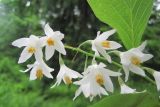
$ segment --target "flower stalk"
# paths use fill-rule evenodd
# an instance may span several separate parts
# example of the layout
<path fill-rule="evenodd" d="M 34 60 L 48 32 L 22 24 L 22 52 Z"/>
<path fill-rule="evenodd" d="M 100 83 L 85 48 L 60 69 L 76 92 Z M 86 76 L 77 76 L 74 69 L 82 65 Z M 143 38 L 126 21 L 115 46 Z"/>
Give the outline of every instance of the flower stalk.
<path fill-rule="evenodd" d="M 79 48 L 74 47 L 66 45 L 65 44 L 65 48 L 73 51 L 77 51 L 77 52 L 81 53 L 90 57 L 94 57 L 94 54 L 87 52 Z M 106 61 L 106 59 L 102 58 L 104 57 L 96 56 L 95 58 L 102 61 Z M 112 64 L 113 64 L 121 68 L 123 67 L 118 63 L 113 61 L 112 60 Z"/>

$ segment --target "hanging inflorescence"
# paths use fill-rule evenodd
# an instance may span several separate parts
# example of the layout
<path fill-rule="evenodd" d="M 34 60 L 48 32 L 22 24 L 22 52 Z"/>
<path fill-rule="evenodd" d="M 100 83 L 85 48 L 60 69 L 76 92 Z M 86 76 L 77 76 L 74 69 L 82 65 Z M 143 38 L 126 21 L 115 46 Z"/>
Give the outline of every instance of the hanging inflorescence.
<path fill-rule="evenodd" d="M 12 45 L 20 48 L 24 47 L 19 59 L 18 63 L 23 63 L 29 59 L 33 54 L 35 57 L 35 63 L 27 65 L 28 68 L 21 72 L 26 72 L 30 71 L 30 80 L 40 79 L 44 77 L 50 78 L 52 79 L 53 77 L 51 73 L 55 70 L 47 65 L 44 60 L 48 60 L 54 55 L 55 51 L 59 51 L 59 58 L 60 70 L 56 78 L 57 79 L 56 83 L 51 87 L 59 86 L 62 81 L 67 85 L 74 84 L 79 86 L 75 94 L 74 99 L 82 93 L 83 93 L 85 97 L 90 99 L 92 101 L 94 97 L 98 95 L 101 97 L 101 95 L 108 95 L 108 92 L 113 92 L 114 88 L 113 84 L 111 80 L 111 77 L 117 78 L 120 85 L 121 90 L 121 94 L 131 93 L 135 93 L 137 91 L 131 88 L 124 83 L 128 81 L 130 71 L 143 77 L 147 79 L 154 84 L 154 81 L 149 78 L 145 73 L 145 71 L 149 72 L 155 79 L 157 86 L 158 92 L 160 89 L 160 72 L 154 70 L 150 68 L 144 67 L 141 64 L 147 61 L 153 57 L 154 55 L 142 53 L 147 43 L 146 41 L 142 43 L 139 47 L 131 49 L 125 52 L 121 52 L 116 49 L 123 47 L 118 43 L 107 39 L 117 31 L 115 30 L 111 30 L 100 34 L 100 32 L 97 33 L 97 37 L 93 40 L 88 40 L 84 42 L 77 48 L 69 46 L 65 46 L 62 42 L 63 37 L 64 39 L 64 35 L 59 31 L 53 31 L 47 23 L 44 28 L 44 33 L 45 32 L 46 36 L 39 37 L 32 35 L 28 38 L 21 38 L 13 42 Z M 66 55 L 66 51 L 65 48 L 71 49 L 71 50 L 79 52 L 87 56 L 91 56 L 93 57 L 91 65 L 85 67 L 84 72 L 81 74 L 69 68 L 65 65 L 61 55 Z M 115 72 L 107 68 L 105 64 L 101 62 L 97 63 L 96 59 L 100 59 L 107 60 L 111 64 L 120 68 L 119 72 Z M 85 43 L 90 43 L 92 46 L 92 50 L 96 53 L 93 55 L 85 51 L 80 49 L 81 46 L 87 44 Z M 120 59 L 120 63 L 114 62 L 110 56 L 108 51 L 115 53 Z M 122 70 L 124 71 L 125 77 L 125 82 L 123 81 L 122 77 Z M 43 52 L 42 50 L 45 46 L 45 59 L 43 56 Z M 87 66 L 87 58 L 85 64 Z M 78 81 L 72 81 L 76 79 Z"/>

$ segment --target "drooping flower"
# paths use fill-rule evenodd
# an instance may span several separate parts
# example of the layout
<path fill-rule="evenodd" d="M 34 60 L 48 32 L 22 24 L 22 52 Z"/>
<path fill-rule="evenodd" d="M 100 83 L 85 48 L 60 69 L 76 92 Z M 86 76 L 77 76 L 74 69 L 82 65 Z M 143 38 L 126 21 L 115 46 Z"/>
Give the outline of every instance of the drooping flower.
<path fill-rule="evenodd" d="M 90 99 L 91 102 L 95 96 L 99 95 L 101 98 L 101 95 L 108 95 L 108 94 L 104 88 L 98 85 L 94 86 L 93 83 L 88 82 L 86 83 L 81 84 L 79 88 L 76 90 L 75 97 L 72 99 L 74 100 L 82 93 L 83 93 L 85 97 Z"/>
<path fill-rule="evenodd" d="M 145 73 L 143 69 L 141 69 L 140 64 L 152 58 L 154 56 L 150 54 L 146 54 L 142 52 L 144 49 L 146 45 L 146 41 L 142 43 L 139 47 L 135 48 L 133 48 L 125 52 L 121 52 L 120 55 L 121 63 L 122 63 L 125 74 L 125 81 L 127 81 L 129 76 L 129 71 L 130 71 L 139 75 L 144 76 L 145 76 Z"/>
<path fill-rule="evenodd" d="M 157 87 L 157 90 L 160 91 L 160 72 L 156 71 L 154 71 L 153 76 L 154 76 Z"/>
<path fill-rule="evenodd" d="M 45 33 L 46 35 L 45 37 L 41 37 L 41 41 L 43 41 L 43 45 L 46 46 L 45 49 L 45 56 L 46 60 L 49 60 L 54 54 L 55 50 L 56 50 L 60 53 L 64 55 L 66 55 L 66 52 L 64 46 L 62 42 L 63 37 L 64 39 L 64 34 L 60 33 L 62 32 L 57 31 L 53 31 L 51 27 L 48 25 L 50 24 L 46 24 L 44 28 Z"/>
<path fill-rule="evenodd" d="M 121 92 L 119 93 L 124 94 L 137 93 L 141 93 L 141 92 L 137 92 L 136 89 L 132 89 L 131 87 L 127 86 L 121 78 L 122 77 L 118 77 L 119 85 L 120 83 L 120 88 Z M 147 91 L 145 90 L 143 91 L 142 92 L 143 92 Z"/>
<path fill-rule="evenodd" d="M 136 92 L 136 89 L 133 89 L 128 86 L 125 84 L 121 84 L 120 89 L 121 87 L 121 94 L 125 94 L 134 93 Z"/>
<path fill-rule="evenodd" d="M 59 56 L 60 68 L 60 70 L 56 78 L 57 79 L 56 83 L 50 88 L 54 88 L 56 86 L 60 85 L 60 84 L 62 81 L 63 79 L 63 82 L 67 85 L 73 84 L 72 83 L 72 79 L 81 78 L 82 78 L 82 75 L 76 71 L 73 70 L 67 67 L 64 63 L 61 57 L 62 56 Z"/>
<path fill-rule="evenodd" d="M 87 99 L 89 97 L 91 101 L 92 101 L 95 96 L 99 95 L 101 98 L 101 95 L 108 95 L 107 91 L 112 92 L 113 92 L 114 88 L 113 89 L 113 84 L 110 78 L 110 76 L 119 76 L 122 74 L 120 73 L 111 71 L 111 70 L 105 68 L 103 67 L 107 67 L 102 63 L 98 64 L 94 64 L 89 66 L 88 67 L 84 73 L 83 72 L 84 76 L 80 81 L 73 82 L 75 83 L 73 84 L 80 85 L 79 89 L 76 91 L 74 99 L 76 99 L 81 93 L 82 91 L 84 95 Z"/>
<path fill-rule="evenodd" d="M 40 62 L 36 61 L 34 64 L 28 65 L 26 66 L 29 68 L 24 71 L 21 72 L 26 72 L 30 71 L 30 80 L 40 79 L 44 76 L 46 76 L 48 78 L 53 78 L 53 76 L 51 74 L 52 71 L 54 71 L 54 69 L 49 67 L 45 64 L 46 63 L 42 61 Z"/>
<path fill-rule="evenodd" d="M 112 50 L 120 48 L 122 46 L 120 44 L 114 41 L 111 41 L 107 40 L 109 36 L 110 36 L 116 32 L 115 30 L 109 30 L 111 31 L 107 31 L 101 34 L 99 33 L 101 32 L 97 32 L 97 37 L 93 40 L 92 41 L 92 50 L 96 52 L 95 53 L 96 55 L 100 55 L 100 54 L 105 57 L 108 61 L 109 62 L 111 62 L 111 57 L 107 54 L 105 50 Z"/>
<path fill-rule="evenodd" d="M 38 59 L 38 61 L 42 60 L 43 55 L 42 50 L 42 45 L 39 38 L 37 36 L 33 35 L 32 35 L 28 38 L 22 38 L 18 39 L 13 42 L 12 41 L 12 45 L 18 47 L 18 48 L 25 47 L 22 52 L 19 59 L 18 63 L 23 63 L 27 60 L 34 54 L 37 61 Z"/>

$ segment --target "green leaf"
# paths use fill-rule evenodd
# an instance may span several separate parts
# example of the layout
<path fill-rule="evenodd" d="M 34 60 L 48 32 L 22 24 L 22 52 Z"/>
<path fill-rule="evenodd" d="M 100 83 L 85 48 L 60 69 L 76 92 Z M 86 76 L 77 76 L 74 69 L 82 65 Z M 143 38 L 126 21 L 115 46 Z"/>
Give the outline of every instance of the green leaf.
<path fill-rule="evenodd" d="M 89 107 L 160 107 L 160 105 L 158 101 L 158 97 L 157 99 L 151 96 L 150 94 L 146 93 L 137 93 L 135 94 L 127 94 L 119 95 L 115 95 L 108 97 L 105 98 L 92 106 Z"/>
<path fill-rule="evenodd" d="M 136 47 L 140 44 L 142 36 L 143 33 L 147 24 L 149 17 L 150 16 L 153 4 L 153 0 L 88 0 L 88 2 L 96 16 L 103 22 L 110 25 L 111 26 L 116 29 L 118 33 L 120 38 L 127 49 L 134 48 L 132 47 Z"/>

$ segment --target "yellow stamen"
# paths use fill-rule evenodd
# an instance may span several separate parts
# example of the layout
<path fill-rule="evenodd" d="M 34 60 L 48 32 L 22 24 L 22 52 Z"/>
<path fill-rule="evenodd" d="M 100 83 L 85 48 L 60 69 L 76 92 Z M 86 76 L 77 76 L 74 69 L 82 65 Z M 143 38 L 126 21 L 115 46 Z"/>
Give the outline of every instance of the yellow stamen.
<path fill-rule="evenodd" d="M 140 65 L 141 61 L 138 57 L 133 56 L 132 58 L 131 56 L 131 63 L 135 65 Z"/>
<path fill-rule="evenodd" d="M 97 74 L 96 77 L 96 82 L 100 85 L 104 85 L 104 78 L 102 74 Z"/>
<path fill-rule="evenodd" d="M 29 47 L 28 49 L 28 53 L 35 53 L 36 49 L 33 47 Z"/>
<path fill-rule="evenodd" d="M 103 41 L 102 43 L 101 41 L 102 46 L 106 48 L 110 48 L 110 42 L 108 41 Z"/>
<path fill-rule="evenodd" d="M 38 69 L 36 72 L 36 76 L 38 79 L 42 79 L 43 75 L 43 73 L 42 69 Z"/>
<path fill-rule="evenodd" d="M 50 46 L 52 46 L 56 43 L 55 42 L 52 38 L 48 38 L 47 40 L 47 44 Z"/>
<path fill-rule="evenodd" d="M 71 78 L 68 76 L 64 76 L 64 79 L 67 85 L 70 85 L 72 82 Z"/>

